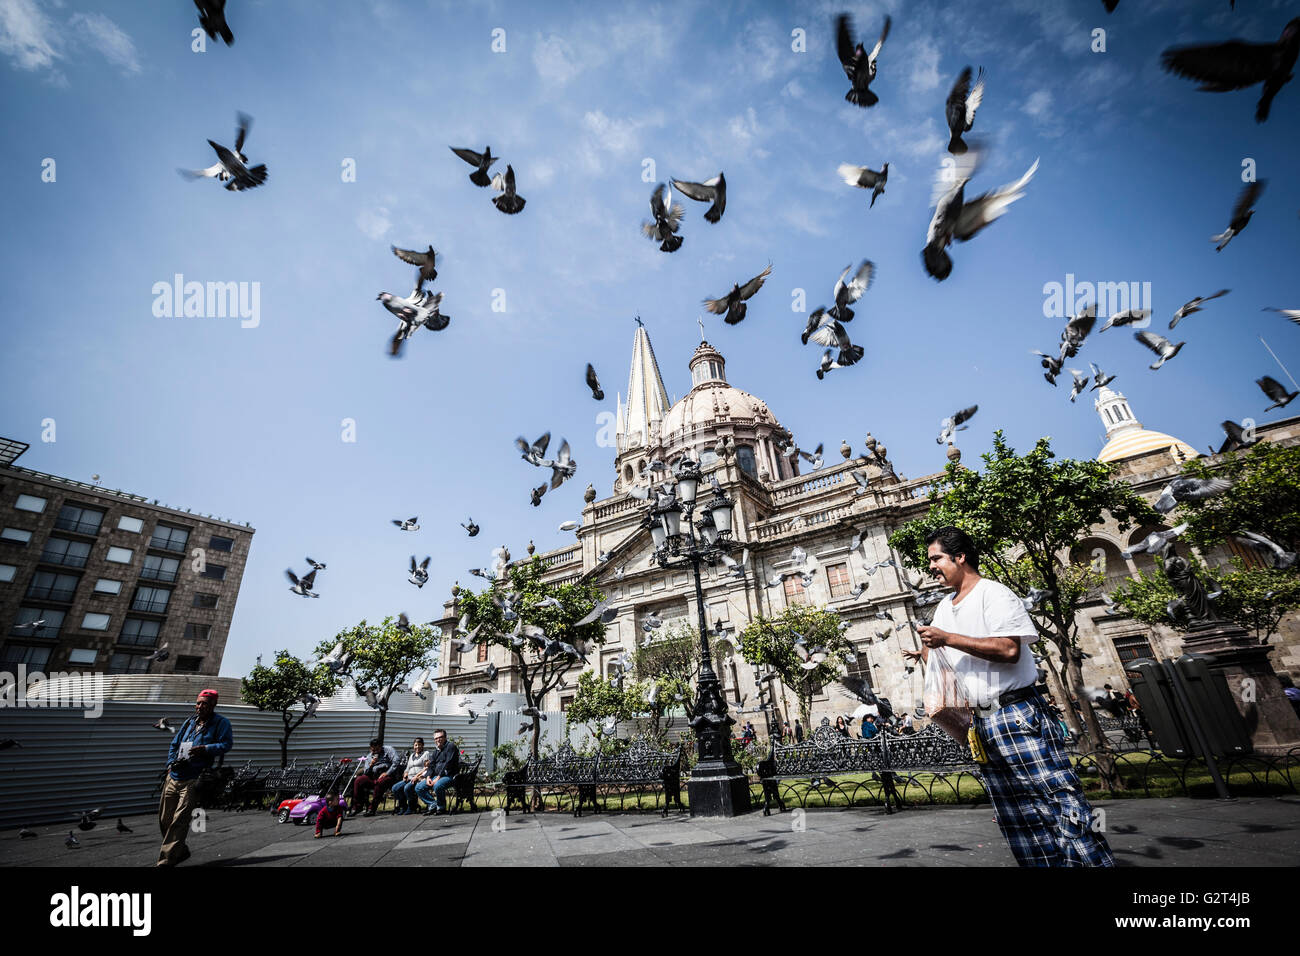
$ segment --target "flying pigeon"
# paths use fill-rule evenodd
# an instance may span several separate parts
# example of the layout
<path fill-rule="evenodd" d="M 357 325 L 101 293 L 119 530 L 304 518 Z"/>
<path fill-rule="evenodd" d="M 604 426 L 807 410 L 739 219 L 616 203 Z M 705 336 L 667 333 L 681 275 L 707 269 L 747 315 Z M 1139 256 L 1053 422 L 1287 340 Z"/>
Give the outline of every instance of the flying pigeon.
<path fill-rule="evenodd" d="M 572 520 L 568 520 L 561 523 L 558 527 L 558 531 L 577 531 L 580 526 L 579 522 Z"/>
<path fill-rule="evenodd" d="M 1199 91 L 1223 92 L 1246 88 L 1262 81 L 1263 87 L 1255 115 L 1256 121 L 1261 123 L 1267 120 L 1272 100 L 1293 75 L 1292 71 L 1300 51 L 1300 16 L 1288 22 L 1277 42 L 1253 43 L 1235 39 L 1223 43 L 1172 47 L 1162 52 L 1162 61 L 1166 71 L 1200 82 Z"/>
<path fill-rule="evenodd" d="M 233 34 L 226 20 L 224 9 L 226 4 L 226 0 L 194 0 L 199 13 L 200 25 L 209 39 L 215 39 L 218 33 L 227 46 L 233 45 Z"/>
<path fill-rule="evenodd" d="M 601 387 L 596 373 L 592 364 L 588 363 L 586 367 L 586 384 L 591 391 L 593 399 L 599 401 L 604 400 L 604 393 Z"/>
<path fill-rule="evenodd" d="M 294 574 L 291 569 L 286 569 L 286 575 L 292 583 L 290 591 L 304 597 L 318 598 L 319 594 L 313 593 L 311 589 L 314 585 L 314 581 L 316 570 L 313 570 L 300 579 Z"/>
<path fill-rule="evenodd" d="M 149 662 L 162 662 L 168 659 L 170 655 L 169 644 L 165 643 L 145 659 Z M 315 597 L 319 595 L 311 595 Z"/>
<path fill-rule="evenodd" d="M 666 252 L 674 252 L 683 244 L 684 238 L 676 235 L 684 212 L 681 203 L 671 203 L 671 193 L 668 187 L 662 183 L 657 186 L 650 200 L 654 222 L 642 222 L 642 231 L 647 238 L 661 242 L 660 249 Z"/>
<path fill-rule="evenodd" d="M 964 197 L 964 189 L 978 164 L 978 152 L 959 167 L 956 175 L 950 183 L 946 171 L 941 170 L 936 185 L 935 213 L 930 224 L 922 256 L 928 274 L 939 281 L 948 278 L 952 269 L 952 263 L 946 249 L 954 241 L 968 241 L 1005 213 L 1012 203 L 1023 197 L 1023 190 L 1035 173 L 1039 164 L 1037 159 L 1020 179 L 967 201 Z"/>
<path fill-rule="evenodd" d="M 14 625 L 14 629 L 31 629 L 34 633 L 38 633 L 44 629 L 46 622 L 44 617 L 36 620 Z"/>
<path fill-rule="evenodd" d="M 517 194 L 515 176 L 511 165 L 507 165 L 505 175 L 498 173 L 492 178 L 492 186 L 497 192 L 502 194 L 493 198 L 492 202 L 501 212 L 512 215 L 522 211 L 527 201 Z"/>
<path fill-rule="evenodd" d="M 816 373 L 819 380 L 824 379 L 825 373 L 830 370 L 852 366 L 862 359 L 865 353 L 863 348 L 852 343 L 845 327 L 842 322 L 820 307 L 810 317 L 810 325 L 815 319 L 816 325 L 811 332 L 804 332 L 805 342 L 809 340 L 827 347 Z M 838 353 L 832 363 L 830 356 L 832 348 L 838 349 Z"/>
<path fill-rule="evenodd" d="M 891 18 L 886 16 L 880 37 L 869 55 L 861 42 L 854 43 L 852 20 L 848 14 L 839 14 L 836 22 L 837 44 L 837 56 L 852 87 L 845 95 L 846 101 L 863 108 L 874 106 L 879 98 L 868 88 L 877 74 L 877 60 L 890 30 Z"/>
<path fill-rule="evenodd" d="M 703 183 L 671 180 L 672 187 L 688 198 L 696 201 L 713 203 L 704 215 L 705 220 L 713 224 L 719 222 L 725 210 L 726 204 L 726 183 L 724 175 L 720 172 L 718 176 Z"/>
<path fill-rule="evenodd" d="M 417 588 L 422 588 L 428 579 L 428 574 L 427 569 L 432 557 L 427 555 L 424 560 L 417 565 L 416 559 L 413 554 L 410 558 L 410 572 L 408 578 L 409 582 L 417 586 Z"/>
<path fill-rule="evenodd" d="M 1097 315 L 1097 307 L 1095 303 L 1089 303 L 1077 314 L 1069 317 L 1061 335 L 1064 357 L 1073 357 L 1089 335 L 1095 323 Z"/>
<path fill-rule="evenodd" d="M 967 66 L 963 70 L 951 90 L 946 103 L 946 117 L 951 136 L 947 149 L 953 155 L 961 155 L 967 153 L 968 145 L 961 139 L 961 134 L 972 129 L 976 112 L 982 101 L 984 90 L 984 69 L 980 68 L 974 87 L 971 86 L 972 72 L 971 67 Z"/>
<path fill-rule="evenodd" d="M 401 249 L 394 245 L 390 247 L 394 255 L 402 261 L 418 267 L 416 292 L 422 292 L 425 283 L 434 281 L 438 275 L 435 266 L 436 252 L 431 245 L 423 252 Z"/>
<path fill-rule="evenodd" d="M 1179 503 L 1186 501 L 1202 501 L 1219 495 L 1232 488 L 1232 483 L 1225 479 L 1203 479 L 1188 477 L 1179 477 L 1171 481 L 1163 490 L 1153 506 L 1155 510 L 1163 514 L 1170 512 Z"/>
<path fill-rule="evenodd" d="M 587 615 L 575 622 L 574 627 L 581 627 L 593 623 L 599 618 L 604 625 L 610 623 L 617 617 L 618 609 L 606 601 L 599 601 Z"/>
<path fill-rule="evenodd" d="M 1071 403 L 1074 403 L 1077 397 L 1082 391 L 1086 390 L 1090 380 L 1089 376 L 1084 374 L 1079 370 L 1070 368 L 1069 370 L 1073 378 L 1073 385 L 1070 397 Z"/>
<path fill-rule="evenodd" d="M 500 158 L 491 155 L 490 145 L 481 154 L 467 148 L 450 147 L 453 153 L 469 164 L 476 167 L 475 171 L 469 175 L 470 181 L 481 187 L 487 187 L 492 183 L 492 179 L 488 176 L 487 171 L 494 162 Z"/>
<path fill-rule="evenodd" d="M 1092 386 L 1092 390 L 1096 390 L 1109 384 L 1116 376 L 1114 375 L 1106 375 L 1095 363 L 1090 363 L 1090 367 L 1092 371 L 1094 384 Z"/>
<path fill-rule="evenodd" d="M 548 464 L 552 471 L 552 476 L 549 487 L 554 490 L 575 474 L 577 463 L 572 460 L 569 443 L 563 438 L 556 458 Z"/>
<path fill-rule="evenodd" d="M 1185 522 L 1172 529 L 1159 532 L 1152 532 L 1141 542 L 1122 552 L 1125 558 L 1130 558 L 1139 553 L 1146 553 L 1154 555 L 1163 555 L 1173 543 L 1175 539 L 1184 533 L 1190 525 Z"/>
<path fill-rule="evenodd" d="M 840 164 L 837 168 L 837 172 L 846 184 L 860 188 L 872 189 L 872 193 L 869 208 L 873 208 L 877 197 L 883 194 L 888 177 L 889 163 L 883 163 L 881 171 L 873 171 L 867 167 L 857 166 L 850 164 Z"/>
<path fill-rule="evenodd" d="M 412 633 L 412 627 L 408 615 L 404 612 L 400 612 L 395 626 L 398 630 L 408 634 Z"/>
<path fill-rule="evenodd" d="M 443 294 L 414 290 L 408 297 L 399 297 L 387 292 L 378 293 L 377 298 L 389 312 L 398 317 L 399 326 L 390 344 L 390 356 L 399 357 L 403 343 L 419 328 L 426 327 L 433 331 L 441 331 L 449 325 L 451 317 L 439 312 Z"/>
<path fill-rule="evenodd" d="M 1189 315 L 1202 310 L 1201 305 L 1205 302 L 1226 295 L 1231 290 L 1222 289 L 1206 297 L 1196 297 L 1186 303 L 1177 310 L 1169 324 L 1171 330 L 1175 328 L 1180 320 Z"/>
<path fill-rule="evenodd" d="M 418 531 L 420 527 L 418 523 L 418 516 L 414 516 L 404 520 L 396 519 L 392 519 L 393 524 L 403 531 Z"/>
<path fill-rule="evenodd" d="M 1031 612 L 1041 611 L 1044 604 L 1047 598 L 1055 596 L 1057 592 L 1053 589 L 1040 589 L 1031 587 L 1027 595 L 1021 599 L 1023 605 L 1025 610 Z"/>
<path fill-rule="evenodd" d="M 1250 531 L 1243 531 L 1238 537 L 1239 541 L 1252 547 L 1264 554 L 1269 558 L 1271 566 L 1275 569 L 1286 570 L 1295 565 L 1297 553 L 1284 550 L 1283 548 L 1264 536 Z"/>
<path fill-rule="evenodd" d="M 1225 420 L 1220 424 L 1227 437 L 1217 453 L 1221 454 L 1249 447 L 1257 442 L 1258 438 L 1248 437 L 1245 429 L 1235 421 Z"/>
<path fill-rule="evenodd" d="M 1151 309 L 1143 309 L 1132 308 L 1116 313 L 1112 313 L 1098 332 L 1103 332 L 1111 327 L 1129 325 L 1147 319 L 1151 314 Z"/>
<path fill-rule="evenodd" d="M 1173 343 L 1159 334 L 1148 331 L 1134 333 L 1135 339 L 1159 356 L 1158 360 L 1148 367 L 1153 370 L 1159 369 L 1163 364 L 1177 354 L 1185 342 Z"/>
<path fill-rule="evenodd" d="M 850 473 L 858 486 L 854 490 L 855 495 L 866 493 L 869 489 L 869 478 L 863 471 L 855 470 Z"/>
<path fill-rule="evenodd" d="M 705 308 L 714 315 L 724 315 L 724 321 L 728 324 L 737 324 L 745 318 L 747 309 L 746 300 L 750 299 L 762 286 L 772 270 L 771 263 L 767 268 L 744 284 L 734 284 L 733 289 L 722 298 L 702 300 Z"/>
<path fill-rule="evenodd" d="M 472 517 L 469 517 L 465 523 L 461 523 L 461 525 L 467 532 L 468 536 L 472 538 L 478 534 L 480 530 L 480 526 L 473 521 Z"/>
<path fill-rule="evenodd" d="M 834 293 L 835 304 L 830 311 L 840 322 L 850 322 L 854 317 L 855 313 L 849 306 L 858 301 L 870 287 L 875 269 L 874 263 L 865 259 L 859 266 L 852 279 L 845 281 L 852 269 L 852 264 L 846 267 L 835 284 Z"/>
<path fill-rule="evenodd" d="M 1271 311 L 1279 313 L 1286 317 L 1293 323 L 1300 324 L 1300 309 L 1291 310 L 1272 307 L 1265 307 L 1262 311 Z"/>
<path fill-rule="evenodd" d="M 267 180 L 267 168 L 264 164 L 252 167 L 247 166 L 248 159 L 242 150 L 252 119 L 246 114 L 239 112 L 237 134 L 233 151 L 211 140 L 207 141 L 217 154 L 219 162 L 203 170 L 178 170 L 182 175 L 190 179 L 205 178 L 215 178 L 220 182 L 225 182 L 227 191 L 240 191 L 261 185 Z"/>
<path fill-rule="evenodd" d="M 488 680 L 494 680 L 498 673 L 498 669 L 494 663 L 489 662 L 486 671 L 486 676 Z"/>
<path fill-rule="evenodd" d="M 171 733 L 175 733 L 175 728 L 167 717 L 162 717 L 152 725 L 153 728 Z"/>
<path fill-rule="evenodd" d="M 550 441 L 550 432 L 548 431 L 530 445 L 522 436 L 515 440 L 516 447 L 521 451 L 521 457 L 529 463 L 539 467 L 547 463 L 544 457 Z"/>
<path fill-rule="evenodd" d="M 1255 381 L 1273 403 L 1265 409 L 1266 412 L 1276 408 L 1281 408 L 1286 406 L 1299 395 L 1300 391 L 1288 392 L 1283 385 L 1270 376 L 1266 375 Z"/>
<path fill-rule="evenodd" d="M 326 564 L 318 562 L 308 556 L 305 560 L 313 570 L 326 570 Z"/>
<path fill-rule="evenodd" d="M 940 445 L 952 440 L 956 430 L 964 430 L 970 426 L 963 425 L 978 411 L 978 404 L 956 411 L 952 416 L 946 418 L 941 421 L 941 434 L 936 440 Z"/>
<path fill-rule="evenodd" d="M 1253 207 L 1264 187 L 1266 180 L 1257 180 L 1245 185 L 1240 193 L 1227 229 L 1222 233 L 1211 237 L 1211 241 L 1217 242 L 1216 251 L 1220 251 L 1230 242 L 1233 237 L 1241 233 L 1248 224 L 1254 213 Z M 1300 19 L 1296 19 L 1297 32 L 1300 32 Z"/>
<path fill-rule="evenodd" d="M 1063 368 L 1063 360 L 1055 356 L 1049 355 L 1038 350 L 1032 350 L 1031 354 L 1037 355 L 1041 357 L 1041 366 L 1047 370 L 1044 375 L 1045 379 L 1054 386 L 1056 385 L 1056 376 L 1059 375 Z"/>
<path fill-rule="evenodd" d="M 97 809 L 93 810 L 80 811 L 77 815 L 79 815 L 78 829 L 83 831 L 88 831 L 92 829 L 97 825 L 96 818 L 100 815 L 101 811 Z"/>

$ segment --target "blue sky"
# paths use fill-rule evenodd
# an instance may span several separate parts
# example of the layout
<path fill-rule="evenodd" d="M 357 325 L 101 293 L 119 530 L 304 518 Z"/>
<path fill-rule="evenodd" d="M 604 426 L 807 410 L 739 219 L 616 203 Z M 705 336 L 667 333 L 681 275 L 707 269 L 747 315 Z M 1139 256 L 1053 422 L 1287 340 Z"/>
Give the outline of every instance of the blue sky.
<path fill-rule="evenodd" d="M 1178 326 L 1183 352 L 1157 373 L 1128 330 L 1094 333 L 1076 360 L 1111 371 L 1142 422 L 1201 448 L 1220 441 L 1222 418 L 1273 420 L 1254 378 L 1284 377 L 1257 337 L 1300 374 L 1300 329 L 1261 307 L 1298 308 L 1300 81 L 1280 93 L 1267 125 L 1252 120 L 1258 89 L 1212 96 L 1160 71 L 1159 50 L 1174 43 L 1276 38 L 1295 9 L 1279 0 L 1125 2 L 1109 17 L 1095 0 L 1012 0 L 997 5 L 914 0 L 861 3 L 490 4 L 230 2 L 235 44 L 191 52 L 191 4 L 0 1 L 0 95 L 11 139 L 0 160 L 4 214 L 0 434 L 33 443 L 21 464 L 251 523 L 257 528 L 221 674 L 244 674 L 258 654 L 285 646 L 301 654 L 346 625 L 403 610 L 424 621 L 495 545 L 557 547 L 573 540 L 555 526 L 579 515 L 586 483 L 609 495 L 614 451 L 597 445 L 600 419 L 626 384 L 635 314 L 644 317 L 671 395 L 685 394 L 701 302 L 774 265 L 739 327 L 706 317 L 707 338 L 726 355 L 731 384 L 761 396 L 803 447 L 879 437 L 909 478 L 941 469 L 938 421 L 960 406 L 981 406 L 959 444 L 971 464 L 1001 426 L 1019 449 L 1048 434 L 1059 455 L 1093 457 L 1104 432 L 1091 404 L 1045 384 L 1029 349 L 1056 350 L 1062 320 L 1043 317 L 1044 283 L 1077 280 L 1151 282 L 1157 332 L 1183 301 L 1227 286 L 1233 292 Z M 988 86 L 974 129 L 991 144 L 973 192 L 1008 183 L 1042 159 L 1023 200 L 973 242 L 953 247 L 954 275 L 937 284 L 921 268 L 931 183 L 946 144 L 942 102 L 963 65 L 985 66 Z M 805 289 L 809 309 L 827 303 L 841 268 L 869 257 L 878 271 L 849 332 L 867 351 L 863 365 L 814 379 L 820 349 L 798 346 L 805 315 L 791 312 L 793 289 Z M 417 333 L 398 362 L 385 355 L 394 326 L 375 295 L 409 292 L 413 270 L 390 256 L 388 244 L 436 248 L 448 330 Z M 654 184 L 641 180 L 646 158 L 661 180 L 728 176 L 729 204 L 720 225 L 703 222 L 704 205 L 687 201 L 683 249 L 669 256 L 639 234 Z M 154 317 L 152 287 L 179 272 L 188 280 L 260 283 L 260 320 Z M 847 84 L 833 52 L 833 16 L 846 9 L 870 48 L 886 11 L 894 15 L 870 111 L 843 102 Z M 214 161 L 206 139 L 232 146 L 237 109 L 255 117 L 244 152 L 270 168 L 267 185 L 240 195 L 175 174 Z M 578 476 L 532 509 L 526 491 L 539 475 L 517 458 L 511 440 L 548 430 L 572 443 Z M 525 211 L 501 216 L 447 147 L 488 145 L 515 169 Z M 1226 227 L 1247 157 L 1270 182 L 1247 231 L 1219 254 L 1208 237 Z M 835 166 L 890 162 L 890 182 L 876 206 L 837 179 Z M 282 572 L 308 555 L 327 561 L 318 602 L 291 596 Z M 418 593 L 404 579 L 409 554 L 432 555 L 430 583 Z M 596 404 L 581 382 L 586 361 L 600 372 L 607 400 Z M 424 530 L 402 535 L 388 521 L 419 513 Z M 57 442 L 41 443 L 41 419 L 57 420 Z M 469 541 L 457 524 L 470 514 L 484 531 Z M 1106 53 L 1089 51 L 1095 27 L 1106 29 Z M 341 441 L 343 418 L 356 420 L 356 442 Z M 44 158 L 56 160 L 56 182 L 41 182 Z M 356 182 L 341 181 L 344 160 L 355 160 Z M 805 31 L 807 52 L 792 51 L 794 29 Z M 491 51 L 495 29 L 505 30 L 505 53 Z M 494 290 L 505 290 L 506 312 L 492 310 Z"/>

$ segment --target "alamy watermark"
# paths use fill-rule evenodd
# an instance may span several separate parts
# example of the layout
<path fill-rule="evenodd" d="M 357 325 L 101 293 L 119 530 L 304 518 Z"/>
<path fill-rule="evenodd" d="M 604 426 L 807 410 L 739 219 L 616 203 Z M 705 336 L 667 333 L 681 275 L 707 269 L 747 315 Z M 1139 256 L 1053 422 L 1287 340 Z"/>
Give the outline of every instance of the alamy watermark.
<path fill-rule="evenodd" d="M 40 671 L 28 671 L 25 664 L 19 664 L 17 674 L 0 670 L 0 708 L 49 708 L 68 707 L 85 709 L 84 718 L 99 718 L 103 714 L 104 691 L 104 674 L 100 672 L 52 672 L 47 675 Z"/>
<path fill-rule="evenodd" d="M 1098 316 L 1104 317 L 1121 313 L 1131 309 L 1153 310 L 1151 281 L 1112 282 L 1100 281 L 1095 283 L 1087 281 L 1077 282 L 1073 273 L 1067 273 L 1064 283 L 1053 281 L 1045 283 L 1042 290 L 1044 295 L 1043 313 L 1045 317 L 1058 319 L 1079 313 L 1095 302 Z M 1130 324 L 1134 328 L 1144 328 L 1150 325 L 1150 313 L 1146 317 Z"/>
<path fill-rule="evenodd" d="M 154 297 L 152 313 L 155 317 L 240 318 L 242 328 L 256 328 L 260 323 L 260 281 L 201 282 L 185 280 L 183 274 L 176 273 L 171 282 L 160 281 L 153 284 L 151 292 Z"/>

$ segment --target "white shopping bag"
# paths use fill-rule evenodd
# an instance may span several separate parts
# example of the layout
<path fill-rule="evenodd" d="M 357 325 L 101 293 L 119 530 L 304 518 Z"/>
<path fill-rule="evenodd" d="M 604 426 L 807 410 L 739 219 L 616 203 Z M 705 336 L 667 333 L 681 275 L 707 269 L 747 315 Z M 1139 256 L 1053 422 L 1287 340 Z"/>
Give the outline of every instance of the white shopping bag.
<path fill-rule="evenodd" d="M 959 742 L 966 743 L 969 728 L 972 722 L 971 709 L 973 702 L 968 699 L 956 672 L 943 647 L 929 648 L 923 692 L 924 707 L 931 720 Z"/>

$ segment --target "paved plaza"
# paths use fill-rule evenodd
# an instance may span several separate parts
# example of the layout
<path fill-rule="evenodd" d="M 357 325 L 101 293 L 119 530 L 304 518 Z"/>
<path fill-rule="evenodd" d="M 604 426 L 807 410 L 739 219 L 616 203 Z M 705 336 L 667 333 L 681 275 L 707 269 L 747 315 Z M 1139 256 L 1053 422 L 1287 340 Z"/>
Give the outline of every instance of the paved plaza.
<path fill-rule="evenodd" d="M 382 815 L 345 821 L 343 837 L 314 839 L 313 828 L 277 823 L 268 812 L 216 812 L 206 815 L 207 832 L 190 834 L 193 857 L 183 866 L 687 866 L 710 865 L 1015 866 L 987 805 L 976 807 L 919 807 L 888 816 L 879 808 L 817 810 L 762 816 L 761 812 L 727 820 L 693 820 L 686 814 L 589 813 L 578 819 L 566 813 L 493 815 L 490 811 L 438 817 Z M 1300 857 L 1300 796 L 1219 801 L 1177 798 L 1102 802 L 1106 834 L 1121 866 L 1293 866 Z M 22 839 L 11 829 L 0 840 L 0 865 L 142 867 L 155 863 L 159 842 L 156 820 L 139 815 L 125 820 L 134 833 L 118 834 L 113 818 L 86 832 L 76 831 L 82 847 L 65 849 L 66 828 L 38 827 L 38 838 Z"/>

